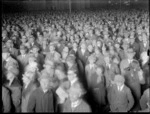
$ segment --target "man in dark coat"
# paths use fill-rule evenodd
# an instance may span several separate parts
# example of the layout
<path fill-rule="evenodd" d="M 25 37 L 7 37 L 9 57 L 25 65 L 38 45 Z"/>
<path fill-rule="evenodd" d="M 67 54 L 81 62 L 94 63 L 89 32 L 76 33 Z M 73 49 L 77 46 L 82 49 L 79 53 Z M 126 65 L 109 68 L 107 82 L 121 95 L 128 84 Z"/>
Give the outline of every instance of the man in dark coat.
<path fill-rule="evenodd" d="M 10 53 L 12 56 L 13 57 L 16 59 L 18 55 L 18 51 L 15 47 L 14 49 L 14 45 L 12 40 L 8 40 L 6 43 L 6 44 L 9 49 Z"/>
<path fill-rule="evenodd" d="M 30 112 L 54 112 L 54 98 L 52 90 L 50 88 L 50 77 L 47 75 L 43 73 L 45 75 L 42 75 L 39 77 L 40 87 L 39 87 L 35 90 L 33 92 L 29 98 L 28 106 L 27 107 L 27 111 Z"/>
<path fill-rule="evenodd" d="M 81 44 L 81 50 L 80 48 L 77 52 L 77 58 L 80 59 L 84 67 L 86 66 L 87 59 L 89 55 L 89 53 L 87 49 L 86 48 L 86 44 L 84 43 Z"/>
<path fill-rule="evenodd" d="M 10 93 L 8 89 L 3 86 L 2 87 L 2 112 L 7 113 L 11 111 L 11 102 Z"/>
<path fill-rule="evenodd" d="M 113 86 L 111 92 L 108 93 L 108 99 L 110 106 L 111 112 L 126 112 L 130 111 L 134 104 L 134 99 L 130 90 L 124 83 L 125 81 L 124 77 L 120 75 L 116 75 L 114 80 L 114 84 L 111 86 Z"/>
<path fill-rule="evenodd" d="M 21 112 L 21 106 L 20 108 L 21 100 L 21 85 L 17 77 L 16 78 L 16 74 L 14 74 L 15 69 L 13 67 L 13 71 L 8 71 L 7 75 L 6 76 L 8 81 L 9 79 L 9 82 L 5 82 L 4 85 L 10 92 L 12 103 L 12 108 L 11 112 Z"/>

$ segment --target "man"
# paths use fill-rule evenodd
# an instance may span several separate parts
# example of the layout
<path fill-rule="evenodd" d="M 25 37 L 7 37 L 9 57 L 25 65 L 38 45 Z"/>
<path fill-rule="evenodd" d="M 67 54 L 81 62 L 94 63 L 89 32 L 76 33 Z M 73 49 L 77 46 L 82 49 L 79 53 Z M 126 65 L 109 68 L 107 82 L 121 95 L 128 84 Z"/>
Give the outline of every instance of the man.
<path fill-rule="evenodd" d="M 135 61 L 138 62 L 137 60 L 133 59 L 135 55 L 135 53 L 132 48 L 128 48 L 126 54 L 127 58 L 122 60 L 120 63 L 120 67 L 121 73 L 122 74 L 124 75 L 125 73 L 125 69 L 129 67 L 131 63 Z"/>
<path fill-rule="evenodd" d="M 92 76 L 96 71 L 96 66 L 98 65 L 95 64 L 96 60 L 96 58 L 94 54 L 90 55 L 88 58 L 89 64 L 86 65 L 85 70 L 85 74 L 88 86 L 89 88 L 90 86 L 90 84 Z"/>
<path fill-rule="evenodd" d="M 145 83 L 142 87 L 142 94 L 143 92 L 144 91 L 148 88 L 150 87 L 150 77 L 149 73 L 150 75 L 149 68 L 149 57 L 146 51 L 144 52 L 142 52 L 141 55 L 141 69 L 143 70 L 145 81 Z"/>
<path fill-rule="evenodd" d="M 143 51 L 147 51 L 149 48 L 149 42 L 148 37 L 144 32 L 142 35 L 142 42 L 140 42 L 140 55 Z"/>
<path fill-rule="evenodd" d="M 2 86 L 2 112 L 6 113 L 11 112 L 11 99 L 10 92 L 9 91 L 6 87 Z"/>
<path fill-rule="evenodd" d="M 19 74 L 19 70 L 18 67 L 19 69 L 18 62 L 16 60 L 11 57 L 10 52 L 8 48 L 3 48 L 2 51 L 3 51 L 2 54 L 2 64 L 3 68 L 2 66 L 3 72 L 5 74 L 10 66 L 14 67 L 15 69 L 16 67 L 16 73 Z"/>
<path fill-rule="evenodd" d="M 21 108 L 21 112 L 27 112 L 27 108 L 29 100 L 29 98 L 31 94 L 38 86 L 38 85 L 35 81 L 35 79 L 34 81 L 32 75 L 34 75 L 30 72 L 25 72 L 27 73 L 23 74 L 22 81 L 23 79 L 23 86 L 22 97 Z"/>
<path fill-rule="evenodd" d="M 135 52 L 135 58 L 137 61 L 140 57 L 140 52 L 139 54 L 140 50 L 140 45 L 136 42 L 134 37 L 131 37 L 129 41 L 130 41 L 130 45 L 133 49 Z"/>
<path fill-rule="evenodd" d="M 17 59 L 19 63 L 20 68 L 20 72 L 22 72 L 19 74 L 23 74 L 25 72 L 25 68 L 27 65 L 29 61 L 28 58 L 29 60 L 29 55 L 27 53 L 27 47 L 26 47 L 23 45 L 20 46 L 20 51 L 21 55 L 17 56 Z"/>
<path fill-rule="evenodd" d="M 71 86 L 68 92 L 69 93 L 69 97 L 64 104 L 63 108 L 63 112 L 91 112 L 91 109 L 89 105 L 82 99 L 83 94 L 85 93 L 83 89 L 79 83 L 74 83 L 74 86 Z"/>
<path fill-rule="evenodd" d="M 111 86 L 113 86 L 111 92 L 108 93 L 108 99 L 110 106 L 111 113 L 112 112 L 126 112 L 130 111 L 134 104 L 134 99 L 130 90 L 124 83 L 125 81 L 124 77 L 121 75 L 116 75 L 114 79 L 114 84 Z"/>
<path fill-rule="evenodd" d="M 50 88 L 50 78 L 49 76 L 44 74 L 45 75 L 42 75 L 39 77 L 40 87 L 39 87 L 35 90 L 34 90 L 29 98 L 28 106 L 27 107 L 27 111 L 30 112 L 54 112 L 54 98 L 52 90 Z"/>
<path fill-rule="evenodd" d="M 42 53 L 41 55 L 39 52 L 39 46 L 38 45 L 34 45 L 32 48 L 32 52 L 35 57 L 37 62 L 39 65 L 39 70 L 40 72 L 43 68 L 44 61 L 44 57 Z"/>
<path fill-rule="evenodd" d="M 10 53 L 12 56 L 13 57 L 16 59 L 18 55 L 18 51 L 15 47 L 14 49 L 14 44 L 12 40 L 8 40 L 6 43 L 7 48 L 9 48 Z"/>
<path fill-rule="evenodd" d="M 144 109 L 148 108 L 147 103 L 149 101 L 150 97 L 149 94 L 150 96 L 150 88 L 149 88 L 145 90 L 140 100 L 140 106 L 142 110 L 146 110 Z"/>
<path fill-rule="evenodd" d="M 34 45 L 40 46 L 39 45 L 35 40 L 35 37 L 34 36 L 30 36 L 29 41 L 28 40 L 30 47 L 30 49 L 32 49 Z"/>
<path fill-rule="evenodd" d="M 84 43 L 81 43 L 81 47 L 78 51 L 77 54 L 77 58 L 80 59 L 84 67 L 86 66 L 87 59 L 89 55 L 89 51 L 88 53 L 86 46 L 86 43 L 82 42 Z"/>
<path fill-rule="evenodd" d="M 21 85 L 17 77 L 16 78 L 15 70 L 18 70 L 14 68 L 11 69 L 13 70 L 8 71 L 7 75 L 6 73 L 6 77 L 8 81 L 7 83 L 7 80 L 4 84 L 4 85 L 10 92 L 12 103 L 12 112 L 21 112 L 21 106 L 20 108 L 21 100 Z"/>
<path fill-rule="evenodd" d="M 78 69 L 75 59 L 76 59 L 75 56 L 71 56 L 73 55 L 69 56 L 68 56 L 66 60 L 66 63 L 67 71 L 71 69 L 73 69 L 78 70 Z"/>
<path fill-rule="evenodd" d="M 109 57 L 109 53 L 105 58 L 104 56 L 105 64 L 104 68 L 105 70 L 105 74 L 106 84 L 106 88 L 110 86 L 112 81 L 114 80 L 115 75 L 120 73 L 120 69 L 118 68 L 117 64 L 112 62 L 111 58 Z"/>

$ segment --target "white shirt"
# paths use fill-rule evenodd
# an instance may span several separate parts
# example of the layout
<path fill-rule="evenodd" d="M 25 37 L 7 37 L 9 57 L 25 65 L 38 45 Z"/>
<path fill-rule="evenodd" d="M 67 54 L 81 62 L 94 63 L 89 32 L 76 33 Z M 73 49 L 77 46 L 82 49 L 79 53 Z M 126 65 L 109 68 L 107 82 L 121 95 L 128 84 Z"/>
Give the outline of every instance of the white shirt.
<path fill-rule="evenodd" d="M 122 91 L 123 87 L 124 87 L 124 83 L 120 88 L 118 85 L 118 90 L 121 91 Z"/>
<path fill-rule="evenodd" d="M 95 65 L 93 64 L 89 64 L 90 69 L 94 68 Z"/>
<path fill-rule="evenodd" d="M 128 59 L 129 64 L 132 63 L 133 60 Z"/>
<path fill-rule="evenodd" d="M 71 81 L 71 86 L 79 79 L 76 78 Z"/>
<path fill-rule="evenodd" d="M 81 100 L 77 100 L 77 101 L 71 103 L 71 106 L 72 110 L 78 106 L 81 102 Z"/>
<path fill-rule="evenodd" d="M 82 54 L 84 55 L 85 51 L 86 50 L 81 49 Z"/>

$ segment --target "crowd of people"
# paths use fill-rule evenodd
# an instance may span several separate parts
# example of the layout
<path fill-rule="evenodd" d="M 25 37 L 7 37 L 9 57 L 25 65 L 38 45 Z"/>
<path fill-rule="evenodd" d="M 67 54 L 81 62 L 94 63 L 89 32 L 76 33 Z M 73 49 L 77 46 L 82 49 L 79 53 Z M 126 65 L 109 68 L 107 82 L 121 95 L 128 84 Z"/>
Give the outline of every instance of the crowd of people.
<path fill-rule="evenodd" d="M 58 12 L 32 12 L 9 14 L 3 14 L 2 23 L 2 111 L 5 112 L 150 112 L 150 100 L 149 96 L 150 88 L 149 61 L 149 57 L 147 52 L 149 48 L 149 11 L 135 9 L 129 10 L 109 10 L 105 9 L 97 11 L 88 11 L 72 12 L 71 14 L 62 11 Z"/>

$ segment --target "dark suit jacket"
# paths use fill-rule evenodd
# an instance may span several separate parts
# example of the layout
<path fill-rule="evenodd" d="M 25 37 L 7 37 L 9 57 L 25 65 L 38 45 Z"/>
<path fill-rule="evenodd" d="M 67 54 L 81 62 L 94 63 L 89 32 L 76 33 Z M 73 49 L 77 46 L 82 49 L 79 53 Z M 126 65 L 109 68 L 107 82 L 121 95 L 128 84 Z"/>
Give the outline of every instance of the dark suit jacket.
<path fill-rule="evenodd" d="M 118 91 L 118 89 L 116 85 L 113 85 L 112 89 L 108 94 L 108 99 L 110 106 L 111 111 L 114 112 L 126 112 L 131 111 L 129 110 L 133 107 L 134 103 L 134 99 L 131 92 L 129 88 L 125 85 L 124 86 L 122 90 L 123 91 Z"/>
<path fill-rule="evenodd" d="M 20 108 L 21 102 L 21 86 L 19 80 L 15 78 L 10 86 L 7 84 L 9 84 L 7 81 L 4 85 L 10 92 L 11 98 L 13 105 L 12 103 L 12 107 L 14 107 L 14 109 L 12 109 L 12 111 L 19 112 L 21 111 L 21 106 Z"/>
<path fill-rule="evenodd" d="M 37 84 L 32 82 L 31 81 L 26 89 L 24 88 L 23 87 L 22 96 L 21 108 L 21 112 L 27 112 L 27 108 L 29 100 L 29 98 L 32 92 L 37 88 Z"/>
<path fill-rule="evenodd" d="M 3 86 L 2 87 L 2 110 L 5 114 L 6 113 L 11 111 L 11 104 L 10 93 L 8 89 Z"/>
<path fill-rule="evenodd" d="M 140 44 L 136 42 L 134 42 L 131 47 L 132 47 L 135 52 L 136 52 L 135 57 L 137 60 L 140 58 Z"/>
<path fill-rule="evenodd" d="M 27 53 L 24 58 L 22 55 L 19 55 L 17 58 L 19 65 L 19 67 L 21 74 L 24 73 L 25 69 L 28 64 L 29 56 Z"/>
<path fill-rule="evenodd" d="M 120 74 L 120 70 L 117 64 L 115 63 L 111 63 L 110 69 L 109 67 L 108 69 L 105 63 L 105 68 L 104 66 L 105 70 L 105 74 L 104 72 L 106 81 L 106 87 L 107 87 L 110 85 L 110 81 L 113 81 L 116 74 Z"/>
<path fill-rule="evenodd" d="M 80 48 L 77 52 L 77 59 L 80 59 L 81 61 L 84 66 L 85 67 L 89 54 L 90 53 L 86 50 L 84 54 L 83 55 Z"/>
<path fill-rule="evenodd" d="M 71 105 L 71 103 L 69 99 L 65 101 L 67 102 L 64 103 L 63 109 L 63 112 L 91 112 L 91 109 L 89 105 L 83 100 L 81 102 L 74 110 L 72 110 Z"/>
<path fill-rule="evenodd" d="M 54 102 L 53 98 L 54 98 L 52 90 L 48 90 L 45 94 L 40 86 L 39 88 L 38 88 L 32 92 L 31 97 L 30 95 L 28 104 L 27 108 L 27 111 L 30 112 L 54 112 Z"/>

